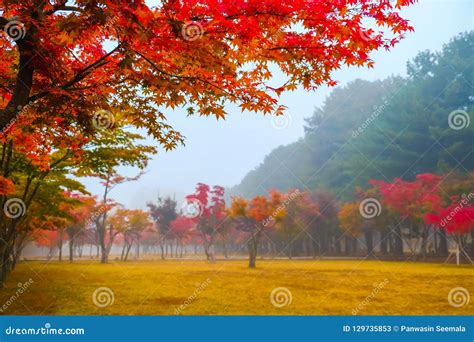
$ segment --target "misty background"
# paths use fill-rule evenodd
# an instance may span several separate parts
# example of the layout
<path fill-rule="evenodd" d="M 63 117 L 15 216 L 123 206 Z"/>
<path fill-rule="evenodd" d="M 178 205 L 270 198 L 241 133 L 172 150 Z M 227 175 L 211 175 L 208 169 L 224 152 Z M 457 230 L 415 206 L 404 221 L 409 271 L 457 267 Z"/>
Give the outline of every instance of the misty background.
<path fill-rule="evenodd" d="M 228 117 L 224 120 L 217 120 L 213 117 L 187 117 L 185 110 L 166 110 L 169 123 L 186 137 L 185 146 L 178 146 L 175 150 L 167 152 L 162 150 L 152 158 L 143 176 L 137 181 L 116 186 L 111 193 L 111 197 L 129 208 L 137 208 L 146 209 L 147 201 L 155 201 L 158 196 L 175 196 L 179 203 L 188 194 L 193 193 L 196 183 L 201 182 L 211 185 L 220 185 L 229 188 L 239 183 L 246 174 L 260 164 L 266 155 L 276 147 L 294 142 L 303 136 L 305 119 L 311 116 L 315 108 L 322 105 L 326 96 L 332 91 L 330 87 L 321 87 L 315 92 L 308 92 L 303 89 L 281 95 L 280 103 L 287 106 L 286 117 L 276 119 L 272 116 L 259 113 L 242 113 L 238 107 L 233 105 L 227 106 Z M 342 86 L 357 78 L 370 81 L 385 78 L 391 75 L 405 75 L 406 63 L 420 52 L 428 49 L 433 51 L 438 50 L 458 33 L 470 30 L 474 27 L 474 2 L 470 0 L 419 0 L 418 3 L 402 11 L 402 16 L 409 20 L 415 31 L 407 34 L 404 40 L 389 51 L 381 50 L 370 56 L 375 62 L 374 69 L 346 67 L 334 73 L 333 78 Z M 83 180 L 91 194 L 99 195 L 104 191 L 96 179 Z M 282 84 L 285 79 L 276 73 L 273 84 Z M 124 175 L 136 175 L 138 170 L 122 169 Z M 149 138 L 148 143 L 158 145 Z"/>

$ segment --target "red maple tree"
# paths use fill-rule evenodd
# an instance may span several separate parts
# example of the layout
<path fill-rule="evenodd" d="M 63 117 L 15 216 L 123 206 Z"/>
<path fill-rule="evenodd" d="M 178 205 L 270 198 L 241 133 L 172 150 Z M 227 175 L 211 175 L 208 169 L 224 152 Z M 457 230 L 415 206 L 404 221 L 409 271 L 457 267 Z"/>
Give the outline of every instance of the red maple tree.
<path fill-rule="evenodd" d="M 21 113 L 21 123 L 43 127 L 45 131 L 66 132 L 80 128 L 92 129 L 92 122 L 118 113 L 137 127 L 144 127 L 167 148 L 171 148 L 183 138 L 167 124 L 165 114 L 156 108 L 187 107 L 188 112 L 225 117 L 224 102 L 237 102 L 243 110 L 281 113 L 277 99 L 281 92 L 301 86 L 312 90 L 323 84 L 335 85 L 330 73 L 344 65 L 371 66 L 370 52 L 382 48 L 390 49 L 413 27 L 399 14 L 403 7 L 413 4 L 417 0 L 380 1 L 366 0 L 242 0 L 235 1 L 205 0 L 164 1 L 152 7 L 144 0 L 127 1 L 121 0 L 79 1 L 72 3 L 65 0 L 47 1 L 0 1 L 0 28 L 5 34 L 0 35 L 0 80 L 0 128 L 2 132 L 10 127 Z M 269 65 L 275 65 L 287 76 L 284 83 L 276 85 L 271 82 L 273 72 Z"/>

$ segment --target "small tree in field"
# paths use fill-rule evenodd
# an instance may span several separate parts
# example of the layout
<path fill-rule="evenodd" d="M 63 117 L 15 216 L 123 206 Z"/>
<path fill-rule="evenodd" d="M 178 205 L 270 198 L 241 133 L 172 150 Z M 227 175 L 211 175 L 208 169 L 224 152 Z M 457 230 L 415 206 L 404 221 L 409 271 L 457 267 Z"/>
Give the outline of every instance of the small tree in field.
<path fill-rule="evenodd" d="M 456 196 L 451 196 L 451 202 L 445 207 L 436 209 L 432 212 L 425 215 L 424 219 L 427 224 L 434 224 L 440 229 L 454 236 L 456 244 L 456 257 L 458 265 L 459 263 L 459 255 L 461 251 L 472 264 L 473 262 L 464 248 L 466 240 L 468 234 L 474 230 L 474 206 L 469 201 L 474 197 L 474 193 L 470 193 L 469 195 L 464 197 Z M 473 197 L 467 197 L 471 195 Z"/>
<path fill-rule="evenodd" d="M 123 244 L 121 256 L 121 261 L 127 261 L 132 247 L 135 243 L 138 258 L 139 252 L 139 242 L 142 233 L 152 226 L 152 224 L 149 218 L 149 213 L 137 209 L 135 210 L 119 209 L 109 218 L 108 224 L 114 226 L 114 230 L 117 234 L 121 234 Z"/>
<path fill-rule="evenodd" d="M 224 199 L 224 187 L 216 185 L 211 188 L 206 184 L 198 183 L 194 194 L 188 196 L 187 195 L 183 214 L 193 219 L 196 225 L 196 229 L 201 235 L 203 242 L 205 254 L 208 260 L 214 260 L 214 244 L 217 236 L 221 229 L 225 231 L 226 209 L 226 205 Z"/>
<path fill-rule="evenodd" d="M 65 192 L 64 195 L 65 200 L 62 204 L 61 209 L 64 211 L 68 218 L 65 225 L 65 231 L 68 237 L 69 249 L 69 261 L 72 262 L 74 257 L 74 248 L 81 235 L 85 234 L 87 222 L 89 221 L 96 204 L 96 199 L 90 196 L 86 196 L 76 193 Z"/>
<path fill-rule="evenodd" d="M 338 213 L 338 219 L 341 227 L 348 236 L 354 237 L 358 237 L 362 233 L 363 229 L 363 218 L 360 214 L 359 207 L 359 203 L 353 202 L 343 203 Z"/>
<path fill-rule="evenodd" d="M 48 249 L 47 256 L 47 260 L 51 259 L 54 255 L 57 248 L 58 250 L 62 243 L 63 242 L 59 240 L 64 240 L 64 237 L 60 235 L 59 230 L 44 230 L 36 236 L 35 242 L 36 246 Z"/>
<path fill-rule="evenodd" d="M 237 197 L 233 198 L 229 211 L 229 215 L 235 220 L 237 229 L 248 233 L 249 235 L 247 242 L 249 253 L 249 268 L 255 268 L 259 244 L 263 234 L 267 230 L 274 229 L 275 225 L 283 219 L 286 213 L 282 205 L 284 199 L 284 195 L 274 190 L 269 193 L 269 198 L 262 196 L 257 196 L 248 202 L 245 198 Z"/>
<path fill-rule="evenodd" d="M 429 228 L 422 219 L 428 213 L 435 211 L 441 207 L 442 200 L 439 187 L 442 177 L 432 174 L 417 174 L 415 181 L 407 181 L 397 178 L 391 184 L 384 181 L 371 180 L 369 183 L 375 186 L 378 190 L 382 198 L 383 203 L 391 210 L 399 214 L 402 220 L 406 220 L 410 223 L 415 223 L 411 228 L 411 233 L 415 236 L 421 238 L 421 252 L 424 257 L 426 253 Z"/>
<path fill-rule="evenodd" d="M 165 198 L 158 197 L 158 204 L 150 203 L 147 204 L 150 210 L 150 215 L 154 221 L 159 234 L 159 243 L 161 251 L 161 258 L 165 260 L 165 245 L 166 241 L 170 238 L 171 234 L 171 224 L 178 216 L 176 208 L 177 202 L 169 197 Z"/>
<path fill-rule="evenodd" d="M 197 234 L 195 221 L 191 218 L 183 216 L 178 216 L 175 220 L 171 222 L 171 234 L 172 238 L 176 240 L 175 255 L 178 258 L 178 247 L 182 248 L 179 256 L 183 256 L 184 248 L 185 244 L 191 241 L 192 237 Z"/>

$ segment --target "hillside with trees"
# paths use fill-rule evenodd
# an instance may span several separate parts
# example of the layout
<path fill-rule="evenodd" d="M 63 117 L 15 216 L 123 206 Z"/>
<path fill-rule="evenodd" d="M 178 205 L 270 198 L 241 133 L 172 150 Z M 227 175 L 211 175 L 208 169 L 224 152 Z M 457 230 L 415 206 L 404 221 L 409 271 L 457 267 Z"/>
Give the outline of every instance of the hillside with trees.
<path fill-rule="evenodd" d="M 389 78 L 371 82 L 358 79 L 344 86 L 334 89 L 321 107 L 316 108 L 313 115 L 307 119 L 304 138 L 289 145 L 278 147 L 265 157 L 263 163 L 246 175 L 240 184 L 230 189 L 231 194 L 249 197 L 264 193 L 273 188 L 283 191 L 293 188 L 304 190 L 330 190 L 339 199 L 353 199 L 355 186 L 367 187 L 368 179 L 380 179 L 391 180 L 396 177 L 411 181 L 420 173 L 468 172 L 474 169 L 473 147 L 474 125 L 469 125 L 474 116 L 474 97 L 472 93 L 473 72 L 472 55 L 474 48 L 474 31 L 458 35 L 438 52 L 425 51 L 420 53 L 411 61 L 407 63 L 407 76 Z"/>

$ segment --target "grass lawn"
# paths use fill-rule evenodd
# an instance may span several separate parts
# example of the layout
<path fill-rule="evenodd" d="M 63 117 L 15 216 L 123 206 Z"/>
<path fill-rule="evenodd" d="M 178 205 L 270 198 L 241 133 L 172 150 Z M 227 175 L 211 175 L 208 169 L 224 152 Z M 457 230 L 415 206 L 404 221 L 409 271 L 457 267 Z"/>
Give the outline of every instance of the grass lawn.
<path fill-rule="evenodd" d="M 434 314 L 463 315 L 474 314 L 474 297 L 468 305 L 456 308 L 448 304 L 448 294 L 452 288 L 463 287 L 474 295 L 474 267 L 439 264 L 350 260 L 341 261 L 285 260 L 257 260 L 257 269 L 247 269 L 245 260 L 221 261 L 212 264 L 205 261 L 171 260 L 167 261 L 146 261 L 114 262 L 104 265 L 94 262 L 79 261 L 75 263 L 34 261 L 21 262 L 10 276 L 6 289 L 0 290 L 0 304 L 5 303 L 2 314 L 32 314 L 95 315 L 110 314 L 133 315 L 173 315 L 177 310 L 182 314 L 218 314 L 233 315 L 238 314 L 307 315 L 352 314 L 354 309 L 359 315 L 380 314 Z M 93 292 L 100 287 L 107 287 L 112 291 L 114 300 L 111 305 L 99 307 L 93 303 Z M 287 306 L 278 307 L 272 304 L 270 296 L 274 288 L 287 288 L 293 300 Z M 31 277 L 33 281 L 22 294 L 18 294 L 18 283 L 25 284 Z M 95 298 L 99 304 L 107 301 L 106 295 Z"/>

